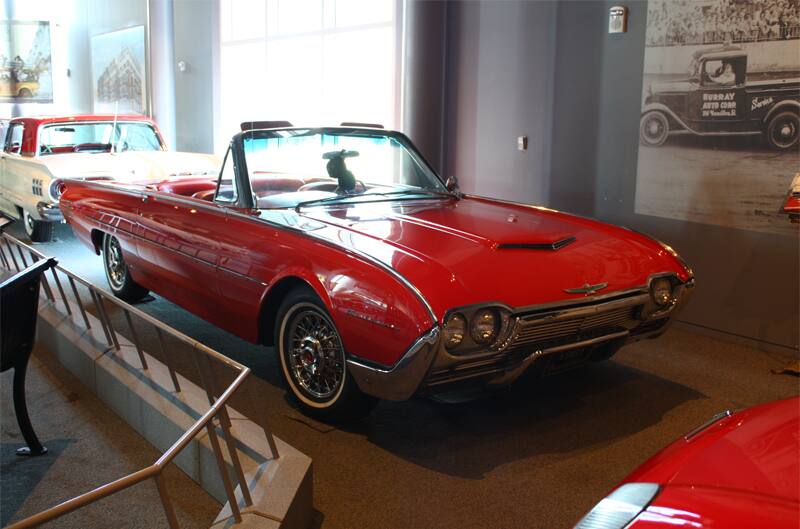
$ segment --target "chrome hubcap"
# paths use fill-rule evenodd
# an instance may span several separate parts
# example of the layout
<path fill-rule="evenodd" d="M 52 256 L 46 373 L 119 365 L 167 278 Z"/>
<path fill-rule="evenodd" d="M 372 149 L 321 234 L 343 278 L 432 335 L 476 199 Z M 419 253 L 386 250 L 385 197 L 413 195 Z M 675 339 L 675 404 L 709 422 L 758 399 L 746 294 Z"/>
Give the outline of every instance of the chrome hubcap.
<path fill-rule="evenodd" d="M 33 233 L 34 229 L 34 220 L 31 215 L 26 212 L 28 211 L 24 212 L 24 222 L 27 233 L 30 235 Z"/>
<path fill-rule="evenodd" d="M 125 276 L 125 265 L 122 256 L 121 248 L 117 239 L 111 236 L 106 247 L 106 265 L 109 281 L 114 288 L 121 288 L 124 282 Z"/>
<path fill-rule="evenodd" d="M 288 330 L 289 344 L 289 361 L 290 371 L 295 382 L 307 393 L 317 399 L 325 400 L 334 395 L 342 383 L 345 368 L 343 350 L 338 334 L 330 321 L 318 312 L 310 309 L 301 312 L 294 318 Z"/>

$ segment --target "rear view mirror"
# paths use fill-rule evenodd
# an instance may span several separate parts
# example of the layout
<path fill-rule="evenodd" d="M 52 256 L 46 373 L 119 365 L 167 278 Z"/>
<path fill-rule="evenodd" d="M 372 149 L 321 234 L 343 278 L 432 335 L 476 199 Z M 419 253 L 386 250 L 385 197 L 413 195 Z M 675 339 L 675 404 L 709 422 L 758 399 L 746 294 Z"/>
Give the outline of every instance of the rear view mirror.
<path fill-rule="evenodd" d="M 446 180 L 445 185 L 446 189 L 451 192 L 458 191 L 458 182 L 456 177 L 454 176 L 449 176 Z"/>

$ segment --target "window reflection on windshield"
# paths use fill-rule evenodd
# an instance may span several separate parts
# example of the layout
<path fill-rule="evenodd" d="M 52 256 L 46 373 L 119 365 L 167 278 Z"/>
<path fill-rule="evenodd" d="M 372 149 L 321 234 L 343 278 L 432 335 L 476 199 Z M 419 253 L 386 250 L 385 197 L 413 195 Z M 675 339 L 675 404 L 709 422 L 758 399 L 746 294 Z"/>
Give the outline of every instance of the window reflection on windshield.
<path fill-rule="evenodd" d="M 243 142 L 249 179 L 257 200 L 292 193 L 298 195 L 294 201 L 283 205 L 291 207 L 305 201 L 353 195 L 418 193 L 432 191 L 443 193 L 445 189 L 432 170 L 397 137 L 378 132 L 358 131 L 284 130 L 280 131 L 258 131 L 245 135 Z M 282 204 L 277 197 L 269 201 L 276 205 Z"/>
<path fill-rule="evenodd" d="M 163 147 L 155 130 L 149 123 L 118 122 L 115 127 L 113 122 L 87 123 L 78 123 L 72 122 L 48 125 L 42 129 L 40 140 L 40 154 L 52 154 L 70 152 L 106 152 L 111 150 L 111 143 L 114 143 L 113 150 L 117 152 L 132 151 L 149 151 L 162 150 Z"/>

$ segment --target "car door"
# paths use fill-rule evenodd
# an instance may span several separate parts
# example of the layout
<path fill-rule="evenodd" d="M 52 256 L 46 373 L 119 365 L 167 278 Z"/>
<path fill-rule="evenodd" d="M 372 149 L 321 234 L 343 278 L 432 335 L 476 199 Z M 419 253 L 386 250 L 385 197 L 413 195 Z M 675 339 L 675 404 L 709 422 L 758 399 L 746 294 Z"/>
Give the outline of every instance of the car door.
<path fill-rule="evenodd" d="M 697 89 L 690 94 L 689 101 L 689 115 L 697 130 L 704 132 L 719 132 L 731 130 L 732 126 L 742 120 L 746 110 L 744 106 L 744 72 L 738 71 L 743 68 L 742 62 L 734 59 L 708 59 L 701 65 L 700 76 L 700 83 Z M 726 79 L 724 72 L 726 68 L 731 68 L 730 76 Z"/>
<path fill-rule="evenodd" d="M 22 188 L 21 182 L 16 179 L 11 177 L 16 165 L 20 163 L 19 159 L 24 129 L 23 123 L 13 123 L 9 127 L 4 138 L 2 153 L 0 156 L 0 207 L 3 211 L 16 217 L 18 213 L 16 205 L 21 203 L 24 197 L 21 196 Z"/>
<path fill-rule="evenodd" d="M 239 336 L 253 341 L 257 340 L 257 323 L 259 307 L 264 293 L 278 266 L 276 253 L 265 250 L 279 246 L 279 234 L 276 229 L 258 219 L 258 213 L 250 209 L 241 207 L 239 197 L 244 193 L 252 193 L 249 189 L 239 190 L 240 183 L 250 179 L 237 177 L 237 169 L 234 157 L 230 148 L 226 155 L 214 201 L 226 209 L 224 224 L 217 230 L 218 257 L 215 283 L 220 326 Z"/>
<path fill-rule="evenodd" d="M 203 318 L 215 322 L 214 313 L 215 298 L 214 283 L 217 255 L 216 230 L 224 223 L 225 213 L 218 205 L 177 195 L 155 191 L 146 191 L 140 205 L 138 251 L 140 259 L 149 262 L 153 277 L 148 279 L 158 293 L 179 304 Z"/>

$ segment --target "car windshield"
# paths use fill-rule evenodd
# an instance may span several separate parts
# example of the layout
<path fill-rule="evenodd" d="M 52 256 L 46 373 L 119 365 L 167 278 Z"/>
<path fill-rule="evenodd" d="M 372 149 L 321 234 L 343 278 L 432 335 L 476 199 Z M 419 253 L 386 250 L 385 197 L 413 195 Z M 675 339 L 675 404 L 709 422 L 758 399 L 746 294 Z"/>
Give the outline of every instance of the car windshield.
<path fill-rule="evenodd" d="M 44 155 L 71 152 L 109 152 L 113 146 L 113 150 L 117 152 L 132 151 L 151 151 L 164 150 L 158 135 L 155 130 L 149 123 L 141 122 L 117 122 L 109 121 L 105 122 L 79 123 L 75 122 L 48 125 L 43 128 L 40 138 L 40 153 Z"/>
<path fill-rule="evenodd" d="M 303 206 L 332 201 L 418 198 L 429 196 L 444 196 L 447 191 L 437 176 L 413 150 L 401 136 L 387 132 L 358 129 L 289 129 L 274 131 L 254 131 L 245 134 L 243 140 L 248 176 L 259 207 L 263 208 Z"/>

